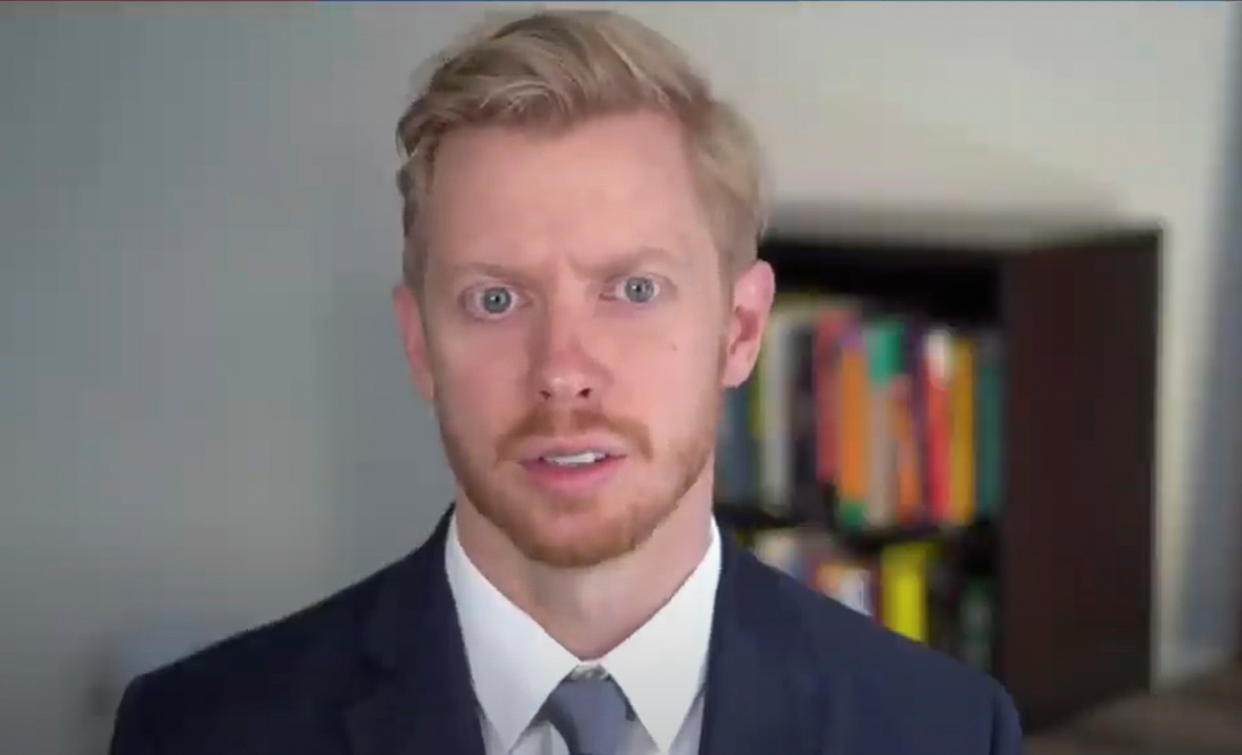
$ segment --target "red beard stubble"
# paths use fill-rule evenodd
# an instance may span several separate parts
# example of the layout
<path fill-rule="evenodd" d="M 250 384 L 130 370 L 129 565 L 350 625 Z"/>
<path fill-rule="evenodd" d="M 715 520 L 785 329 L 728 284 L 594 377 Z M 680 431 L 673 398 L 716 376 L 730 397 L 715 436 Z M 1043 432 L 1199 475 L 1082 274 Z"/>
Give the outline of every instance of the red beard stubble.
<path fill-rule="evenodd" d="M 608 490 L 605 497 L 622 499 L 611 505 L 601 496 L 557 496 L 539 493 L 532 488 L 506 487 L 495 470 L 520 463 L 513 450 L 524 440 L 604 431 L 624 440 L 632 453 L 625 463 L 658 463 L 648 428 L 636 419 L 609 416 L 594 409 L 554 410 L 544 406 L 536 406 L 499 439 L 491 469 L 480 468 L 478 457 L 472 457 L 453 428 L 444 407 L 437 401 L 436 410 L 446 455 L 464 493 L 479 512 L 507 536 L 527 559 L 558 568 L 591 567 L 625 554 L 640 546 L 674 510 L 701 474 L 714 447 L 716 428 L 723 400 L 723 390 L 714 386 L 709 404 L 688 436 L 684 436 L 670 447 L 671 476 L 653 475 L 653 485 L 640 485 L 634 470 L 621 470 L 631 480 L 631 490 Z M 601 521 L 573 541 L 555 538 L 553 525 L 560 518 L 597 515 Z"/>

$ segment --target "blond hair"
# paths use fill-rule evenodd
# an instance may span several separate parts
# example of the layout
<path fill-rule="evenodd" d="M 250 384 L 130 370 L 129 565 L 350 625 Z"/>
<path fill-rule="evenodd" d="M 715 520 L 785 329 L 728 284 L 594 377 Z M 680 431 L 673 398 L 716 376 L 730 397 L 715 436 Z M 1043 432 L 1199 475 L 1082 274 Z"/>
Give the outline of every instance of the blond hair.
<path fill-rule="evenodd" d="M 500 124 L 558 129 L 594 116 L 650 109 L 673 116 L 683 128 L 695 183 L 727 271 L 739 272 L 756 258 L 756 244 L 764 222 L 758 150 L 744 121 L 733 109 L 713 97 L 706 82 L 672 43 L 638 22 L 610 11 L 546 11 L 513 21 L 493 31 L 483 33 L 437 62 L 425 86 L 397 122 L 397 139 L 404 158 L 396 180 L 403 200 L 403 275 L 408 285 L 421 288 L 426 254 L 419 221 L 432 176 L 438 143 L 448 132 L 462 125 Z"/>

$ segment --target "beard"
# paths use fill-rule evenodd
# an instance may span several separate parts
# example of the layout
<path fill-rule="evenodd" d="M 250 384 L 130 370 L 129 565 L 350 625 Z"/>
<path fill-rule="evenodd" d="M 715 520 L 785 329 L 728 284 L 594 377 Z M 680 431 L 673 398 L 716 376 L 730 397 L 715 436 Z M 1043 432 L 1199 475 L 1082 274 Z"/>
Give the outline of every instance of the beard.
<path fill-rule="evenodd" d="M 663 449 L 654 449 L 646 426 L 633 419 L 610 416 L 592 409 L 568 410 L 537 406 L 503 435 L 494 454 L 471 453 L 447 406 L 437 400 L 436 411 L 447 458 L 466 497 L 486 519 L 501 531 L 528 560 L 558 568 L 592 567 L 636 550 L 675 511 L 687 492 L 703 474 L 714 448 L 717 424 L 723 401 L 723 390 L 715 384 L 702 394 L 706 399 L 686 428 Z M 625 440 L 632 453 L 624 460 L 625 468 L 600 491 L 581 495 L 560 495 L 538 490 L 513 476 L 509 470 L 520 468 L 511 449 L 526 439 L 592 431 L 605 431 Z"/>

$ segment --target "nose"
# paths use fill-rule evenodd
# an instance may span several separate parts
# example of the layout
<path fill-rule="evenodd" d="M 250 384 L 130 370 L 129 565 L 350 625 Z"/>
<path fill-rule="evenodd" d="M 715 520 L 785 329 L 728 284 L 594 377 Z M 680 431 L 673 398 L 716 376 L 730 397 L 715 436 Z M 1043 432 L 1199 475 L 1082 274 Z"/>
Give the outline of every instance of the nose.
<path fill-rule="evenodd" d="M 552 312 L 545 315 L 532 344 L 532 360 L 531 379 L 534 396 L 543 404 L 579 406 L 599 401 L 607 381 L 607 372 L 602 365 L 590 352 L 590 337 L 582 323 L 586 315 L 580 313 Z"/>

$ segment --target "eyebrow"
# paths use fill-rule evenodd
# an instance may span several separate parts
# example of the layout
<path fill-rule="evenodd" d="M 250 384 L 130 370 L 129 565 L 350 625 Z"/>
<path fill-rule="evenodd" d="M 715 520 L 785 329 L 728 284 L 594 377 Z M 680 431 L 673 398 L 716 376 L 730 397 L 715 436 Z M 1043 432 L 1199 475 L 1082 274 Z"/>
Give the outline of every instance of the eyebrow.
<path fill-rule="evenodd" d="M 573 269 L 579 274 L 595 276 L 608 279 L 633 271 L 653 262 L 674 267 L 685 267 L 686 261 L 662 247 L 644 246 L 597 263 L 585 262 L 572 263 Z M 522 267 L 478 261 L 453 264 L 449 267 L 450 276 L 455 277 L 473 273 L 515 282 L 527 286 L 533 286 L 541 280 L 540 276 Z"/>
<path fill-rule="evenodd" d="M 456 279 L 467 274 L 479 274 L 498 279 L 515 282 L 528 287 L 532 286 L 538 281 L 538 276 L 525 271 L 521 268 L 494 263 L 480 262 L 467 262 L 449 265 L 448 271 L 451 278 Z"/>
<path fill-rule="evenodd" d="M 678 268 L 683 267 L 687 264 L 685 258 L 680 258 L 665 248 L 650 246 L 643 246 L 595 264 L 590 263 L 574 264 L 575 270 L 580 273 L 593 273 L 602 278 L 612 278 L 640 268 L 645 264 L 656 263 Z"/>

